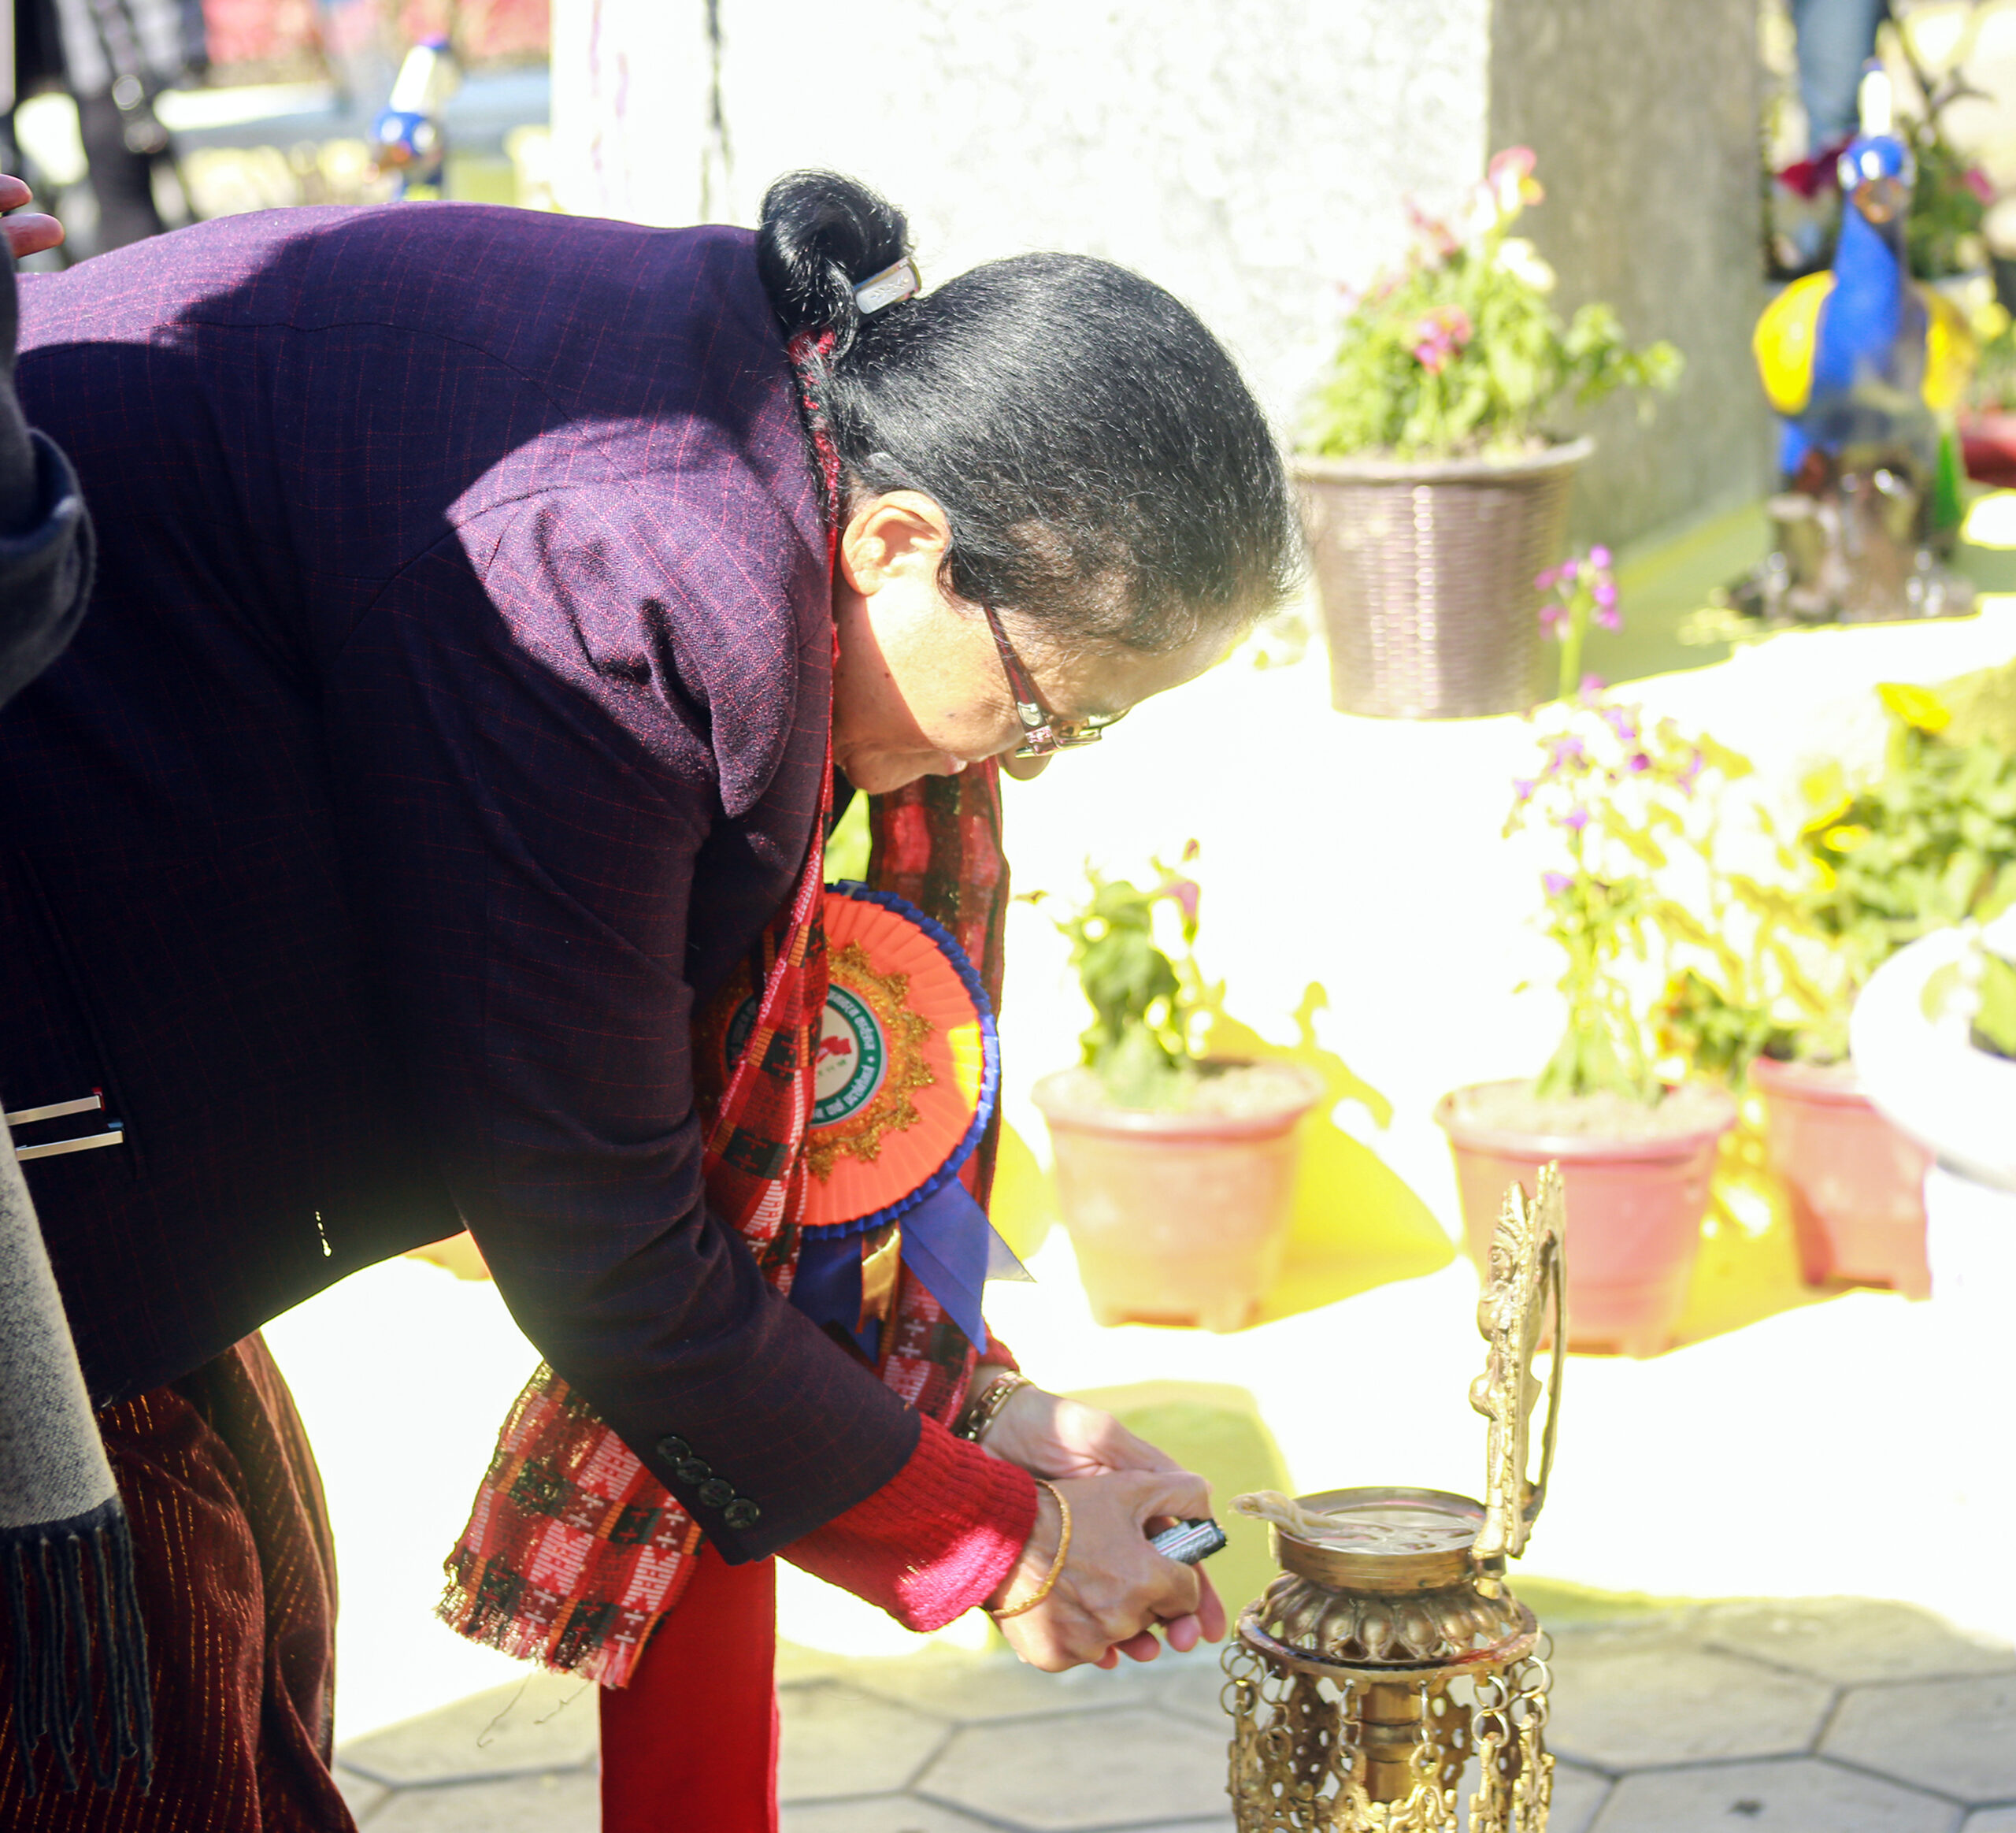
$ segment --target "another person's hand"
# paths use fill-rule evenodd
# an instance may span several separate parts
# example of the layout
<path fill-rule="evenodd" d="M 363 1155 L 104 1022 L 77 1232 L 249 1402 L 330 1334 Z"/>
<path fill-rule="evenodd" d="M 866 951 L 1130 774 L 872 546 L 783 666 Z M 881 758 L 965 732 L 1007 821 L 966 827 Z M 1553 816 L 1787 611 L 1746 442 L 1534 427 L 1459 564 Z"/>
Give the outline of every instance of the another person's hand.
<path fill-rule="evenodd" d="M 17 259 L 60 245 L 65 234 L 61 221 L 46 214 L 31 213 L 0 217 L 0 226 L 12 254 Z M 0 212 L 17 212 L 33 199 L 30 188 L 20 179 L 0 173 Z"/>
<path fill-rule="evenodd" d="M 1030 1385 L 1017 1389 L 988 1426 L 981 1440 L 983 1449 L 1040 1477 L 1062 1482 L 1122 1472 L 1186 1475 L 1173 1459 L 1129 1430 L 1108 1412 Z M 1221 1640 L 1227 1623 L 1224 1608 L 1209 1579 L 1199 1571 L 1199 1602 L 1195 1611 L 1163 1620 L 1163 1634 L 1178 1652 L 1188 1652 L 1201 1640 Z M 1145 1627 L 1114 1646 L 1135 1660 L 1152 1660 L 1160 1652 L 1154 1633 Z M 1144 1520 L 1143 1534 L 1158 1531 L 1177 1516 L 1165 1516 Z M 1209 1486 L 1205 1486 L 1203 1505 L 1191 1511 L 1191 1516 L 1209 1513 Z"/>
<path fill-rule="evenodd" d="M 1110 1669 L 1123 1652 L 1136 1660 L 1152 1660 L 1160 1649 L 1151 1626 L 1161 1622 L 1179 1648 L 1195 1646 L 1196 1634 L 1177 1642 L 1176 1625 L 1201 1623 L 1223 1634 L 1224 1613 L 1202 1573 L 1156 1553 L 1146 1538 L 1150 1524 L 1169 1518 L 1192 1518 L 1209 1512 L 1209 1486 L 1201 1478 L 1179 1471 L 1154 1472 L 1124 1471 L 1060 1481 L 1054 1486 L 1070 1506 L 1073 1531 L 1066 1558 L 1051 1591 L 1033 1609 L 999 1622 L 1004 1635 L 1025 1662 L 1052 1672 L 1086 1663 Z M 1052 1569 L 1061 1537 L 1062 1516 L 1050 1493 L 1040 1490 L 1037 1521 L 1016 1568 L 987 1605 L 991 1612 L 1008 1609 L 1037 1592 Z"/>

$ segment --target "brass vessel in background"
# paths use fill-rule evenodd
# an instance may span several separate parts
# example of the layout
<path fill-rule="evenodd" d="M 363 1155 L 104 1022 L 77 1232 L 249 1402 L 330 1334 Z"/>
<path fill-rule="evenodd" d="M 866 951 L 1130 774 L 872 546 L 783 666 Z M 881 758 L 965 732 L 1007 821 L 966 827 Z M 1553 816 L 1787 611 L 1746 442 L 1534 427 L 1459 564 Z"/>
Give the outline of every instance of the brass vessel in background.
<path fill-rule="evenodd" d="M 1269 1519 L 1281 1575 L 1243 1612 L 1225 1658 L 1227 1707 L 1234 1720 L 1230 1787 L 1239 1833 L 1544 1833 L 1551 1795 L 1552 1760 L 1544 1746 L 1548 1679 L 1544 1631 L 1504 1583 L 1506 1560 L 1521 1553 L 1543 1503 L 1553 1456 L 1563 1355 L 1552 1353 L 1537 1480 L 1529 1478 L 1533 1412 L 1543 1386 L 1532 1369 L 1543 1341 L 1565 1341 L 1562 1196 L 1558 1171 L 1547 1166 L 1532 1200 L 1516 1185 L 1509 1193 L 1491 1252 L 1478 1327 L 1488 1346 L 1485 1371 L 1470 1387 L 1471 1404 L 1488 1420 L 1485 1501 L 1418 1488 L 1359 1488 L 1287 1498 L 1240 1497 L 1246 1511 Z M 1467 1818 L 1459 1820 L 1459 1800 L 1469 1787 Z"/>

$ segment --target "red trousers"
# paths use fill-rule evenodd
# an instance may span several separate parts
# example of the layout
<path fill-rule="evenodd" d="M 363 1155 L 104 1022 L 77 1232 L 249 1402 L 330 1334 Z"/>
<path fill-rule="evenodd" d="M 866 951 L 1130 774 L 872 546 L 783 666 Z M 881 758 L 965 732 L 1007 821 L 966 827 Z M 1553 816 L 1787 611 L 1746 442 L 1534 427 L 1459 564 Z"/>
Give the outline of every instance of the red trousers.
<path fill-rule="evenodd" d="M 779 1725 L 775 1679 L 776 1627 L 774 1562 L 768 1560 L 732 1568 L 705 1547 L 679 1605 L 660 1620 L 627 1688 L 600 1690 L 602 1833 L 776 1833 Z"/>

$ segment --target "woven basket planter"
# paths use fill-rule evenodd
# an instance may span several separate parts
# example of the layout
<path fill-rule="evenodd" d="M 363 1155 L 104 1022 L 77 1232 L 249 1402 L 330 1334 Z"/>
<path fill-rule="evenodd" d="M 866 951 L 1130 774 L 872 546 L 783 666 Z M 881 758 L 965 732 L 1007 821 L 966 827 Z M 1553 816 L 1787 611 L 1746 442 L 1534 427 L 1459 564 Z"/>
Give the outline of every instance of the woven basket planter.
<path fill-rule="evenodd" d="M 1388 718 L 1446 718 L 1525 712 L 1544 695 L 1536 576 L 1560 558 L 1573 475 L 1594 447 L 1585 437 L 1517 460 L 1403 461 L 1298 457 L 1293 468 L 1301 485 L 1331 654 L 1333 706 L 1347 713 Z"/>

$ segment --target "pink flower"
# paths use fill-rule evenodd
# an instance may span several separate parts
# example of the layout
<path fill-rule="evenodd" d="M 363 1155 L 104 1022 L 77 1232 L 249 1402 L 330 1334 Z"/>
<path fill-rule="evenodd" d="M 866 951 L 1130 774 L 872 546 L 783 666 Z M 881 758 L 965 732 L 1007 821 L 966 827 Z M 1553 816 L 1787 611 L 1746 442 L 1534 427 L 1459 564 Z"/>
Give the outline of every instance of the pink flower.
<path fill-rule="evenodd" d="M 1580 696 L 1584 701 L 1592 700 L 1603 692 L 1606 684 L 1600 677 L 1592 673 L 1584 676 L 1580 685 Z"/>
<path fill-rule="evenodd" d="M 1414 202 L 1409 199 L 1404 206 L 1418 239 L 1432 264 L 1438 264 L 1455 254 L 1460 245 L 1458 237 L 1445 221 L 1429 216 Z"/>
<path fill-rule="evenodd" d="M 1180 855 L 1180 863 L 1188 863 L 1199 857 L 1201 852 L 1201 844 L 1196 838 L 1193 837 L 1187 840 Z"/>
<path fill-rule="evenodd" d="M 1490 203 L 1495 206 L 1501 221 L 1510 221 L 1525 206 L 1538 204 L 1544 199 L 1544 190 L 1532 176 L 1537 158 L 1530 147 L 1515 147 L 1503 150 L 1492 158 L 1488 167 L 1484 190 Z"/>
<path fill-rule="evenodd" d="M 1562 570 L 1558 566 L 1547 570 L 1536 576 L 1533 582 L 1535 588 L 1544 592 L 1551 590 L 1562 577 Z"/>
<path fill-rule="evenodd" d="M 1569 874 L 1553 871 L 1544 874 L 1543 884 L 1547 896 L 1551 898 L 1558 898 L 1565 895 L 1572 887 L 1573 880 Z"/>
<path fill-rule="evenodd" d="M 1173 877 L 1158 888 L 1156 895 L 1169 897 L 1182 909 L 1187 923 L 1195 925 L 1197 922 L 1201 889 L 1197 882 L 1185 878 Z"/>
<path fill-rule="evenodd" d="M 1579 833 L 1585 828 L 1592 818 L 1588 809 L 1577 806 L 1569 809 L 1561 819 L 1561 825 L 1573 832 Z"/>
<path fill-rule="evenodd" d="M 1608 570 L 1612 564 L 1612 553 L 1606 546 L 1596 545 L 1591 549 L 1588 557 L 1592 565 L 1599 569 Z"/>
<path fill-rule="evenodd" d="M 1567 618 L 1567 608 L 1556 600 L 1550 600 L 1542 605 L 1540 614 L 1540 621 L 1544 630 L 1558 637 L 1560 634 L 1559 629 Z"/>
<path fill-rule="evenodd" d="M 1424 314 L 1414 325 L 1412 354 L 1431 373 L 1440 373 L 1453 356 L 1466 347 L 1473 334 L 1473 327 L 1467 313 L 1460 306 L 1440 306 Z"/>
<path fill-rule="evenodd" d="M 1973 165 L 1963 173 L 1962 182 L 1983 205 L 1991 204 L 1996 200 L 1993 184 L 1980 167 Z"/>
<path fill-rule="evenodd" d="M 1562 562 L 1558 570 L 1560 577 L 1564 581 L 1574 581 L 1579 576 L 1581 564 L 1575 558 L 1570 558 Z"/>
<path fill-rule="evenodd" d="M 1622 744 L 1634 744 L 1639 737 L 1639 729 L 1631 711 L 1625 707 L 1613 707 L 1603 709 L 1601 717 Z"/>
<path fill-rule="evenodd" d="M 1641 751 L 1633 754 L 1627 761 L 1627 768 L 1633 774 L 1642 774 L 1652 767 L 1652 761 L 1647 754 Z"/>
<path fill-rule="evenodd" d="M 1588 755 L 1583 740 L 1574 736 L 1557 736 L 1547 741 L 1551 754 L 1550 763 L 1557 770 L 1566 762 L 1584 763 Z"/>
<path fill-rule="evenodd" d="M 1536 788 L 1536 781 L 1530 779 L 1515 779 L 1513 785 L 1518 803 L 1522 805 L 1530 801 Z"/>

